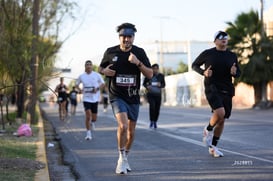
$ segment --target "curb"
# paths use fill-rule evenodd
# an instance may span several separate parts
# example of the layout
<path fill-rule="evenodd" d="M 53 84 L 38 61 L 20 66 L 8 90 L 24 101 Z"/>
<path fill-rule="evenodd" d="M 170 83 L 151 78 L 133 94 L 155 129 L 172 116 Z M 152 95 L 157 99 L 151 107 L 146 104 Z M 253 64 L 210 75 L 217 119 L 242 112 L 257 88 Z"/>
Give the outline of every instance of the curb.
<path fill-rule="evenodd" d="M 49 173 L 48 168 L 48 164 L 46 154 L 45 141 L 44 130 L 44 126 L 42 117 L 40 113 L 40 109 L 38 107 L 39 115 L 38 125 L 39 131 L 38 136 L 38 140 L 36 144 L 37 145 L 36 160 L 41 162 L 45 164 L 45 166 L 44 168 L 37 171 L 35 175 L 34 181 L 50 181 Z"/>

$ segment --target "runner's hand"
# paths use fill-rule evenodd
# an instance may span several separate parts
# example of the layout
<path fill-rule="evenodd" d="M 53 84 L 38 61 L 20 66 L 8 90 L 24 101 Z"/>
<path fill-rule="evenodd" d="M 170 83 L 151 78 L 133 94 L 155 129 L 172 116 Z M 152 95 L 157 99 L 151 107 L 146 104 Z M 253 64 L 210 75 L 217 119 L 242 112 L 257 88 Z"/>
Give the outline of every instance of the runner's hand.
<path fill-rule="evenodd" d="M 236 75 L 237 70 L 236 63 L 233 63 L 233 64 L 230 71 L 231 75 Z"/>
<path fill-rule="evenodd" d="M 213 72 L 212 72 L 211 68 L 211 64 L 204 72 L 204 76 L 207 77 L 211 77 Z"/>
<path fill-rule="evenodd" d="M 131 52 L 130 51 L 130 56 L 128 57 L 128 61 L 134 64 L 138 65 L 140 62 L 135 55 Z"/>
<path fill-rule="evenodd" d="M 116 73 L 117 72 L 109 67 L 113 66 L 113 64 L 108 65 L 106 68 L 105 67 L 102 71 L 102 73 L 107 76 L 111 77 L 115 75 Z"/>

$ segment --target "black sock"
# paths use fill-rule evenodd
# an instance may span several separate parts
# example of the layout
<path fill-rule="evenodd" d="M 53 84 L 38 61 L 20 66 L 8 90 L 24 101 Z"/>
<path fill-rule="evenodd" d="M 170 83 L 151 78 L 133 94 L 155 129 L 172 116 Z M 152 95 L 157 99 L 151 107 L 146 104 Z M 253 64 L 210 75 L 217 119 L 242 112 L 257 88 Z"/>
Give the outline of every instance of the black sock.
<path fill-rule="evenodd" d="M 215 126 L 213 126 L 209 123 L 208 127 L 207 125 L 207 130 L 210 131 L 212 131 L 214 127 Z"/>
<path fill-rule="evenodd" d="M 213 136 L 212 143 L 213 146 L 217 146 L 218 142 L 220 138 L 215 136 Z"/>

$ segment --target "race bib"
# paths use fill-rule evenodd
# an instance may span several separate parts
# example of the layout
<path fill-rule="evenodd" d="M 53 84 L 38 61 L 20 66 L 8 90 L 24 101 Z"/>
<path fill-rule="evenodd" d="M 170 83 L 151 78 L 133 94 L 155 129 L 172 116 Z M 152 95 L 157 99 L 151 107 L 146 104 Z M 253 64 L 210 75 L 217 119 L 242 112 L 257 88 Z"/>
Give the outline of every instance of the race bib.
<path fill-rule="evenodd" d="M 136 75 L 129 75 L 119 74 L 118 76 L 117 74 L 116 81 L 116 85 L 119 86 L 135 86 L 136 84 Z"/>
<path fill-rule="evenodd" d="M 152 82 L 151 84 L 152 86 L 156 86 L 160 83 L 156 82 Z"/>
<path fill-rule="evenodd" d="M 84 87 L 84 92 L 85 96 L 89 97 L 89 95 L 90 97 L 92 93 L 93 95 L 94 91 L 94 87 Z"/>
<path fill-rule="evenodd" d="M 76 99 L 77 94 L 73 92 L 73 94 L 72 92 L 70 98 L 72 99 Z"/>

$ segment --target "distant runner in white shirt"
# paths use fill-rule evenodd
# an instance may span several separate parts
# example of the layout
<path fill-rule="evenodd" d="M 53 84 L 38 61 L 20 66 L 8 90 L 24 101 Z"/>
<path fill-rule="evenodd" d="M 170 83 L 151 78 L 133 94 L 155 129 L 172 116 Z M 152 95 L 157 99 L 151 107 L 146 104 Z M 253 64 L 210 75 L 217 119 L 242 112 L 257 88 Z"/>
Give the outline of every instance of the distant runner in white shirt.
<path fill-rule="evenodd" d="M 96 122 L 97 118 L 98 107 L 98 103 L 100 99 L 100 91 L 104 86 L 104 81 L 101 75 L 98 73 L 92 70 L 92 61 L 88 60 L 85 63 L 85 73 L 81 74 L 77 80 L 76 82 L 76 86 L 80 91 L 79 85 L 82 84 L 82 88 L 81 92 L 83 93 L 83 103 L 85 111 L 85 123 L 87 131 L 87 134 L 85 138 L 87 140 L 91 140 L 92 138 L 90 122 L 91 120 L 92 129 L 94 129 L 94 123 Z"/>

